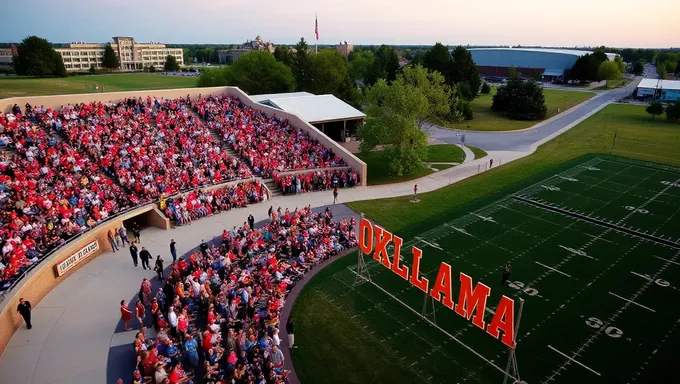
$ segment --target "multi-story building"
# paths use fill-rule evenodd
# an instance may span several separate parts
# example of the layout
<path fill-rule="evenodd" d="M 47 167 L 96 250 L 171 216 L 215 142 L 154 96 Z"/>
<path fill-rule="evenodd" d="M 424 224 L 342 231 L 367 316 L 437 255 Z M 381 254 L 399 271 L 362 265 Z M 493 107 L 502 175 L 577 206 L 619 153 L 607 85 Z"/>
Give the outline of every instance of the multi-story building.
<path fill-rule="evenodd" d="M 219 50 L 218 55 L 220 64 L 228 64 L 234 61 L 239 57 L 245 53 L 252 51 L 262 51 L 266 50 L 273 54 L 275 50 L 274 44 L 270 41 L 265 42 L 259 34 L 255 39 L 248 41 L 239 47 L 227 50 Z"/>
<path fill-rule="evenodd" d="M 12 66 L 13 62 L 13 56 L 18 54 L 17 53 L 17 49 L 16 45 L 12 45 L 11 48 L 0 48 L 0 66 Z"/>
<path fill-rule="evenodd" d="M 131 37 L 113 37 L 113 41 L 110 43 L 120 62 L 120 69 L 126 71 L 133 71 L 153 66 L 157 68 L 163 66 L 168 55 L 174 56 L 180 65 L 184 65 L 183 54 L 183 49 L 179 48 L 169 48 L 160 43 L 138 43 Z M 103 69 L 102 61 L 106 44 L 94 43 L 96 44 L 75 42 L 70 44 L 68 48 L 59 48 L 55 50 L 61 54 L 63 60 L 67 71 L 77 71 L 88 70 L 92 65 L 97 69 Z"/>
<path fill-rule="evenodd" d="M 341 42 L 336 46 L 336 50 L 341 54 L 345 56 L 348 56 L 353 50 L 353 44 L 348 44 L 347 40 L 343 42 L 345 43 Z"/>

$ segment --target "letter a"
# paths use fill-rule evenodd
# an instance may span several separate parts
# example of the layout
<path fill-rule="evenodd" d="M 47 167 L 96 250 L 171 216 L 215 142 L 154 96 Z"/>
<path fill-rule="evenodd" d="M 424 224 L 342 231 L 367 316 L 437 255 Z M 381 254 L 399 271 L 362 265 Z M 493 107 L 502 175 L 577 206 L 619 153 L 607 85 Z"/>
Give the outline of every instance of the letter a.
<path fill-rule="evenodd" d="M 514 301 L 506 296 L 502 296 L 500 301 L 496 309 L 495 315 L 487 328 L 487 333 L 497 339 L 498 339 L 500 331 L 503 331 L 503 335 L 501 341 L 507 346 L 513 349 L 515 345 L 514 334 Z"/>
<path fill-rule="evenodd" d="M 459 297 L 455 312 L 468 320 L 472 317 L 474 312 L 473 324 L 483 330 L 485 325 L 484 319 L 484 315 L 486 307 L 486 302 L 491 290 L 490 288 L 481 282 L 476 285 L 473 292 L 472 285 L 472 281 L 471 277 L 463 273 L 460 273 L 460 286 Z"/>
<path fill-rule="evenodd" d="M 359 232 L 359 244 L 361 252 L 366 255 L 370 255 L 373 250 L 373 227 L 370 221 L 364 218 L 360 219 Z"/>
<path fill-rule="evenodd" d="M 401 247 L 403 243 L 403 239 L 398 236 L 394 235 L 393 237 L 394 247 L 394 253 L 392 265 L 392 271 L 396 274 L 401 277 L 405 280 L 408 280 L 408 275 L 409 271 L 408 267 L 400 265 L 400 255 Z"/>
<path fill-rule="evenodd" d="M 378 226 L 375 226 L 375 232 L 376 238 L 375 251 L 373 257 L 376 261 L 380 262 L 387 268 L 392 268 L 389 260 L 389 256 L 386 249 L 387 245 L 392 239 L 393 235 L 388 231 Z"/>
<path fill-rule="evenodd" d="M 430 294 L 435 300 L 439 301 L 448 308 L 452 309 L 454 308 L 454 304 L 452 300 L 452 291 L 451 270 L 451 266 L 446 263 L 442 262 L 435 282 L 434 286 L 431 291 Z"/>
<path fill-rule="evenodd" d="M 419 278 L 420 266 L 420 260 L 422 256 L 422 250 L 414 246 L 413 245 L 412 250 L 413 258 L 411 275 L 409 281 L 411 284 L 426 293 L 428 292 L 429 284 L 429 280 L 425 278 Z"/>

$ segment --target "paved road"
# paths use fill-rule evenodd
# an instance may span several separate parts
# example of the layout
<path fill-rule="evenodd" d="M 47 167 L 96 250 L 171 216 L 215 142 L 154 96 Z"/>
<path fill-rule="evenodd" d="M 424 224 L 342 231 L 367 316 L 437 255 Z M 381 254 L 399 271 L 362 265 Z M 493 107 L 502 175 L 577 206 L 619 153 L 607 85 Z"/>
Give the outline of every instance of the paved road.
<path fill-rule="evenodd" d="M 600 93 L 587 101 L 567 111 L 526 130 L 511 132 L 471 132 L 456 131 L 436 126 L 431 126 L 429 134 L 432 138 L 448 143 L 460 143 L 461 136 L 456 133 L 465 134 L 465 143 L 488 151 L 526 151 L 533 144 L 563 128 L 604 104 L 612 102 L 628 94 L 632 93 L 641 78 L 637 77 L 627 86 L 623 88 Z"/>

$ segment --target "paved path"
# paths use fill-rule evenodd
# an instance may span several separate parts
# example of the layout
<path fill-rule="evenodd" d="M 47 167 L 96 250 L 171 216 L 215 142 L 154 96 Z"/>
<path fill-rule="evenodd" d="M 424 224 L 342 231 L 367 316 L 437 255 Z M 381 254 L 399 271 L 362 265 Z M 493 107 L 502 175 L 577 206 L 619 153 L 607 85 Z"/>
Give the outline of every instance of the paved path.
<path fill-rule="evenodd" d="M 32 331 L 21 327 L 15 334 L 0 361 L 0 382 L 35 384 L 53 383 L 86 384 L 109 382 L 113 383 L 132 354 L 131 344 L 135 333 L 120 331 L 119 301 L 123 299 L 130 301 L 137 294 L 142 277 L 154 277 L 154 272 L 133 267 L 128 251 L 124 250 L 116 253 L 108 252 L 92 260 L 51 291 L 34 309 Z M 613 95 L 606 93 L 529 131 L 510 133 L 466 133 L 466 143 L 488 150 L 487 158 L 468 161 L 471 151 L 467 150 L 465 163 L 413 181 L 386 185 L 340 190 L 339 201 L 344 202 L 411 195 L 413 184 L 418 184 L 420 192 L 424 193 L 438 189 L 487 170 L 491 158 L 495 168 L 531 154 L 538 145 L 570 128 L 614 99 Z M 176 238 L 179 255 L 194 249 L 203 239 L 208 240 L 220 235 L 223 230 L 242 224 L 250 212 L 259 220 L 267 217 L 267 211 L 270 205 L 292 208 L 308 205 L 323 208 L 332 203 L 332 195 L 330 191 L 290 196 L 281 196 L 272 201 L 194 221 L 192 225 L 166 231 L 155 228 L 145 228 L 142 233 L 142 244 L 154 255 L 160 254 L 167 261 L 171 259 L 168 245 L 171 238 Z M 456 143 L 455 134 L 449 130 L 433 129 L 439 140 Z M 129 377 L 123 375 L 124 382 L 129 383 Z M 345 210 L 341 204 L 334 209 Z"/>

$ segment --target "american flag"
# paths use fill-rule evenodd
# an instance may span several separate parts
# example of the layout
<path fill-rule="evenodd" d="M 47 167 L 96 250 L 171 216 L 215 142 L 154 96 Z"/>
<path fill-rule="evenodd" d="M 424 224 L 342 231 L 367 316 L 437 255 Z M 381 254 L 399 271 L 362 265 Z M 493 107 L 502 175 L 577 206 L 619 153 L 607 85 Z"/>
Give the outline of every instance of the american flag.
<path fill-rule="evenodd" d="M 318 23 L 318 15 L 315 19 L 315 32 L 316 40 L 320 39 L 319 38 Z"/>

